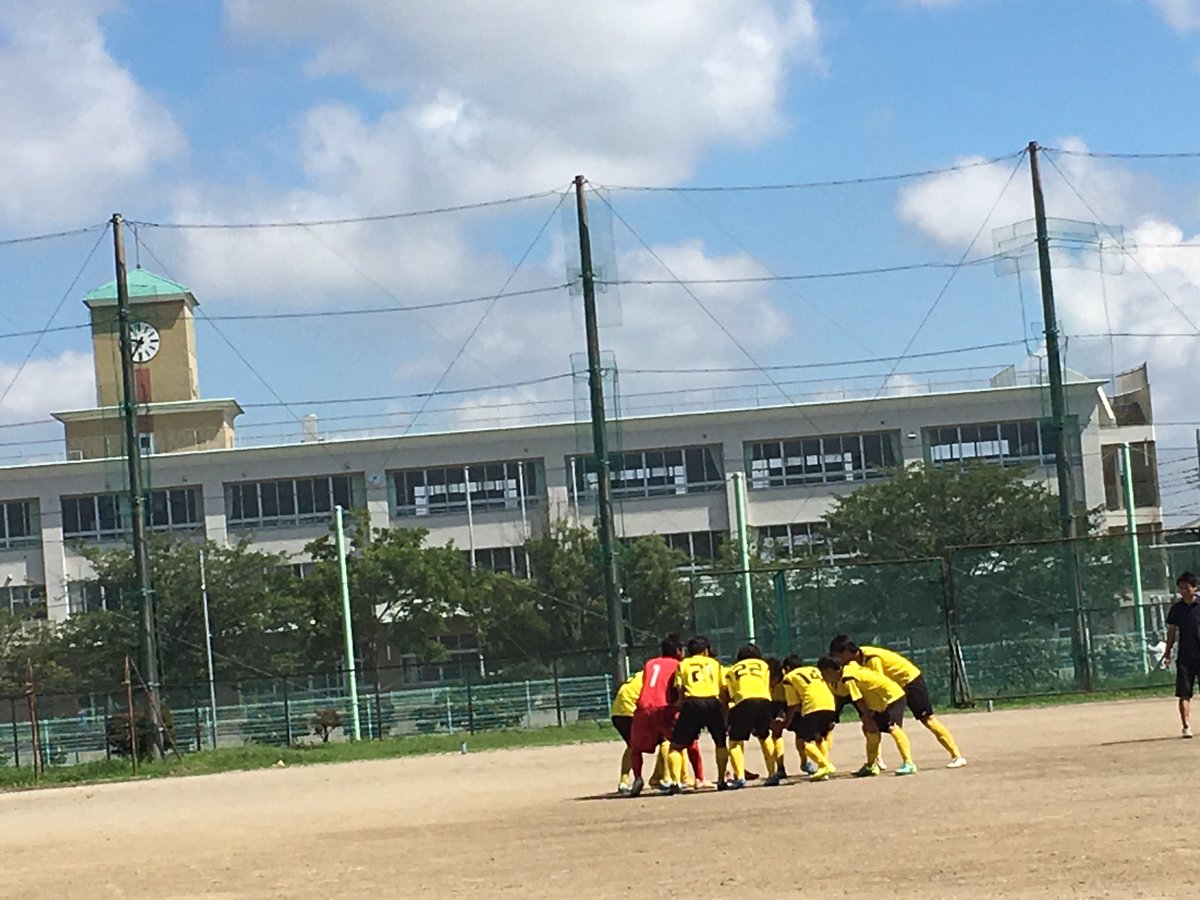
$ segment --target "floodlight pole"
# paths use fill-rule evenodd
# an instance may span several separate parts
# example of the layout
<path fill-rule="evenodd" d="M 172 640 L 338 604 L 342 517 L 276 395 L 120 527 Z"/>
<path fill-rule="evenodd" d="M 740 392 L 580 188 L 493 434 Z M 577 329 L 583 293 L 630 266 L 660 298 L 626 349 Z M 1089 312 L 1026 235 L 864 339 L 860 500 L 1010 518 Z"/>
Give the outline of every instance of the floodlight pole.
<path fill-rule="evenodd" d="M 1148 674 L 1150 670 L 1149 658 L 1146 651 L 1147 641 L 1143 605 L 1144 601 L 1142 583 L 1140 552 L 1136 523 L 1135 501 L 1130 444 L 1126 441 L 1120 445 L 1122 475 L 1126 513 L 1126 523 L 1131 555 L 1131 567 L 1130 572 L 1133 603 L 1141 652 L 1143 674 Z"/>
<path fill-rule="evenodd" d="M 361 741 L 361 721 L 358 691 L 350 595 L 343 518 L 343 508 L 338 504 L 334 509 L 335 535 L 336 550 L 339 564 L 339 583 L 342 606 L 345 661 L 352 718 L 352 734 L 355 741 Z"/>
<path fill-rule="evenodd" d="M 588 365 L 593 448 L 597 469 L 597 487 L 598 539 L 600 548 L 603 584 L 608 618 L 609 640 L 614 678 L 619 686 L 627 680 L 629 667 L 615 552 L 615 532 L 613 524 L 610 466 L 607 444 L 604 396 L 595 295 L 595 277 L 592 259 L 585 193 L 585 178 L 578 174 L 574 180 L 575 187 Z"/>
<path fill-rule="evenodd" d="M 123 217 L 115 212 L 110 220 L 113 232 L 119 350 L 122 379 L 122 408 L 128 476 L 135 588 L 140 609 L 143 657 L 148 692 L 149 712 L 154 728 L 156 746 L 161 756 L 164 752 L 156 628 L 149 558 L 146 541 L 144 486 L 137 426 L 136 395 L 128 288 L 123 232 Z"/>
<path fill-rule="evenodd" d="M 1065 390 L 1054 296 L 1047 221 L 1038 160 L 1039 146 L 1032 140 L 1028 146 L 1033 196 L 1037 246 L 1046 346 L 1053 433 L 1056 439 L 1055 455 L 1061 535 L 1063 542 L 1064 585 L 1073 601 L 1075 624 L 1072 641 L 1076 676 L 1084 690 L 1092 690 L 1092 681 L 1088 645 L 1088 628 L 1074 544 L 1077 534 L 1072 473 L 1067 439 Z"/>

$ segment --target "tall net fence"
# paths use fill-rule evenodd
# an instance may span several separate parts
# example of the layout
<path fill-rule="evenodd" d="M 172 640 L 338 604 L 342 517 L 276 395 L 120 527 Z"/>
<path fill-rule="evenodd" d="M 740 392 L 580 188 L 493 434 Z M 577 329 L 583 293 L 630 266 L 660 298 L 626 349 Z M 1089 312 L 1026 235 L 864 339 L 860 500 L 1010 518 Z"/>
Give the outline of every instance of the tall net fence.
<path fill-rule="evenodd" d="M 1175 598 L 1174 580 L 1181 571 L 1200 569 L 1200 532 L 1177 531 L 1138 535 L 1137 578 L 1129 536 L 1107 535 L 1074 540 L 953 549 L 945 558 L 863 564 L 837 563 L 694 574 L 695 627 L 709 636 L 723 657 L 731 657 L 739 645 L 753 638 L 766 650 L 780 657 L 795 652 L 811 662 L 824 653 L 833 635 L 846 632 L 860 644 L 884 645 L 911 657 L 922 669 L 935 697 L 962 705 L 983 698 L 1156 686 L 1172 680 L 1160 664 L 1165 646 L 1167 610 Z M 1077 573 L 1080 590 L 1074 591 L 1072 572 Z"/>

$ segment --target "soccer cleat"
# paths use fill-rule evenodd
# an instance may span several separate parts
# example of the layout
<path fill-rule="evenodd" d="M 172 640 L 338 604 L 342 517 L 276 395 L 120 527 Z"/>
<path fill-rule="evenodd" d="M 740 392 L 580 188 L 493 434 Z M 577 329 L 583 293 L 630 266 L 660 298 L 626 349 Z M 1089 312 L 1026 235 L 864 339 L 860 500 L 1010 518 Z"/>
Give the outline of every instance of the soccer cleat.
<path fill-rule="evenodd" d="M 810 775 L 809 780 L 812 781 L 827 781 L 836 771 L 835 767 L 829 766 L 827 767 L 819 767 Z"/>
<path fill-rule="evenodd" d="M 727 786 L 728 790 L 739 790 L 746 787 L 746 783 L 745 779 L 741 779 L 733 778 L 728 781 Z"/>
<path fill-rule="evenodd" d="M 967 765 L 967 761 L 965 757 L 958 756 L 951 759 L 949 763 L 947 763 L 946 768 L 951 769 L 961 768 Z"/>
<path fill-rule="evenodd" d="M 1192 738 L 1192 733 L 1189 725 L 1182 728 L 1182 738 Z"/>
<path fill-rule="evenodd" d="M 819 768 L 817 764 L 811 760 L 806 760 L 802 767 L 803 773 L 810 775 L 814 774 Z"/>
<path fill-rule="evenodd" d="M 643 790 L 644 784 L 643 780 L 639 776 L 632 781 L 629 789 L 628 796 L 632 798 L 639 796 Z"/>
<path fill-rule="evenodd" d="M 854 777 L 858 778 L 867 777 L 871 777 L 879 775 L 880 769 L 877 765 L 865 764 L 861 768 L 854 773 Z"/>
<path fill-rule="evenodd" d="M 881 757 L 877 762 L 877 767 L 880 772 L 884 772 L 888 770 L 888 767 L 885 761 Z"/>
<path fill-rule="evenodd" d="M 903 776 L 916 774 L 918 770 L 914 763 L 910 762 L 905 762 L 895 770 L 895 776 Z"/>
<path fill-rule="evenodd" d="M 676 790 L 676 786 L 673 782 L 664 780 L 658 786 L 658 791 L 663 795 L 669 795 L 677 792 Z"/>
<path fill-rule="evenodd" d="M 626 794 L 630 792 L 631 788 L 630 784 L 625 782 L 621 782 L 618 786 L 617 791 L 618 794 Z"/>
<path fill-rule="evenodd" d="M 783 782 L 783 777 L 778 771 L 768 777 L 764 782 L 764 786 L 778 786 Z"/>
<path fill-rule="evenodd" d="M 729 789 L 729 784 L 725 779 L 721 779 L 716 782 L 716 787 L 717 791 L 725 791 Z"/>
<path fill-rule="evenodd" d="M 666 793 L 671 796 L 677 795 L 683 792 L 684 788 L 682 785 L 676 783 L 672 783 L 669 789 Z"/>

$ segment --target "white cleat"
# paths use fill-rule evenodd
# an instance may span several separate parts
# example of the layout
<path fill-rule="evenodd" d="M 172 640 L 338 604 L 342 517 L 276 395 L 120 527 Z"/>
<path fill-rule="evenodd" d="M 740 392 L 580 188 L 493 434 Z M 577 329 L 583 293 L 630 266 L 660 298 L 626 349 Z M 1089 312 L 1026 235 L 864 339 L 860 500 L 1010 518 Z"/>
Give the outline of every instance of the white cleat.
<path fill-rule="evenodd" d="M 959 756 L 951 759 L 949 763 L 947 763 L 946 768 L 953 769 L 961 768 L 967 765 L 967 758 Z"/>
<path fill-rule="evenodd" d="M 1189 726 L 1184 726 L 1182 729 L 1182 738 L 1192 738 L 1192 732 Z"/>
<path fill-rule="evenodd" d="M 880 772 L 884 772 L 888 770 L 888 768 L 886 764 L 881 757 L 877 761 L 876 766 Z"/>
<path fill-rule="evenodd" d="M 621 782 L 618 786 L 617 791 L 618 794 L 627 794 L 630 792 L 631 788 L 630 784 L 625 782 Z"/>

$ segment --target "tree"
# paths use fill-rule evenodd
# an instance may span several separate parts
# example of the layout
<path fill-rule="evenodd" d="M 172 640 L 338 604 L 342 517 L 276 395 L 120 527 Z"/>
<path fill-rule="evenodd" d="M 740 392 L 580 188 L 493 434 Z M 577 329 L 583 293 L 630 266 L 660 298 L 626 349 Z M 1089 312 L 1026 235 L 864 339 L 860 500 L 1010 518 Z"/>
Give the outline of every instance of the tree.
<path fill-rule="evenodd" d="M 365 664 L 372 666 L 378 679 L 378 661 L 386 645 L 424 661 L 443 660 L 447 653 L 437 638 L 446 633 L 451 622 L 464 616 L 471 571 L 462 553 L 453 546 L 424 546 L 428 531 L 422 528 L 372 529 L 363 514 L 349 517 L 347 563 L 354 636 Z M 338 554 L 333 536 L 324 536 L 307 545 L 306 550 L 316 565 L 300 584 L 308 609 L 307 652 L 311 661 L 325 665 L 339 665 L 343 656 L 342 608 Z"/>
<path fill-rule="evenodd" d="M 1052 539 L 1058 536 L 1057 501 L 1042 482 L 1026 482 L 1027 469 L 979 464 L 941 467 L 925 466 L 906 467 L 889 478 L 865 485 L 852 493 L 836 499 L 832 511 L 825 515 L 825 536 L 837 552 L 852 553 L 861 561 L 946 557 L 950 547 L 977 546 Z"/>

